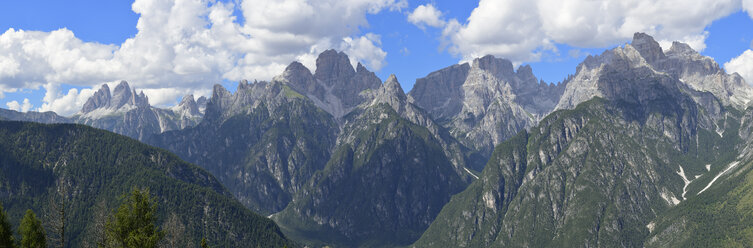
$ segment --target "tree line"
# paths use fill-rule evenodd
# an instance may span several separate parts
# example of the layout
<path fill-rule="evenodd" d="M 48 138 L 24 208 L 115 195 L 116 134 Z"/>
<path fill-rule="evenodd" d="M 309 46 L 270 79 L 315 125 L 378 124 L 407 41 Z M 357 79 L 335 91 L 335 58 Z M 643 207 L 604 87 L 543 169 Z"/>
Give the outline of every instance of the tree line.
<path fill-rule="evenodd" d="M 103 248 L 117 247 L 130 248 L 178 247 L 193 247 L 183 235 L 184 226 L 174 213 L 163 225 L 164 230 L 155 225 L 157 209 L 157 202 L 150 194 L 148 189 L 134 189 L 121 205 L 109 214 L 103 201 L 99 202 L 95 207 L 96 214 L 92 224 L 92 229 L 85 242 L 84 246 Z M 0 202 L 0 248 L 48 248 L 48 237 L 41 221 L 31 209 L 27 210 L 20 222 L 18 229 L 21 239 L 16 241 L 13 230 L 2 204 Z M 48 228 L 52 230 L 54 247 L 64 247 L 66 243 L 65 233 L 66 219 L 66 199 L 51 199 L 51 211 Z M 201 242 L 200 246 L 204 248 L 208 247 L 205 237 Z"/>

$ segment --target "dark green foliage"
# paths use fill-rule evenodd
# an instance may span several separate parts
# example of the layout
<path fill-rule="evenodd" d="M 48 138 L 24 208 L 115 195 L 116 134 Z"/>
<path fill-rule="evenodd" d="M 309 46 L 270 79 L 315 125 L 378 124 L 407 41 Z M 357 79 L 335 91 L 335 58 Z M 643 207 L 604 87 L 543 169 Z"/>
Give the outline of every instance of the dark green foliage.
<path fill-rule="evenodd" d="M 317 171 L 323 169 L 330 156 L 330 151 L 334 146 L 338 127 L 333 117 L 319 108 L 306 98 L 301 98 L 285 85 L 270 83 L 270 94 L 275 94 L 274 99 L 259 100 L 257 104 L 248 103 L 244 105 L 219 107 L 217 103 L 210 102 L 207 108 L 207 116 L 203 122 L 196 127 L 168 132 L 152 137 L 147 143 L 170 150 L 185 160 L 203 167 L 214 175 L 245 205 L 254 211 L 265 215 L 280 211 L 287 206 L 296 191 Z M 254 89 L 239 88 L 235 95 L 247 94 L 254 95 L 267 89 L 252 88 Z"/>
<path fill-rule="evenodd" d="M 750 116 L 753 112 L 750 107 L 741 121 L 736 118 L 725 118 L 721 125 L 728 126 L 721 141 L 714 142 L 713 137 L 718 135 L 710 132 L 702 135 L 702 142 L 711 144 L 701 154 L 722 153 L 717 161 L 709 162 L 711 170 L 707 172 L 705 168 L 701 170 L 702 176 L 693 181 L 689 186 L 689 199 L 659 216 L 652 223 L 654 227 L 645 243 L 645 247 L 753 247 L 753 158 L 750 153 L 752 144 L 750 139 L 739 140 L 743 137 L 750 137 L 750 132 L 742 133 L 746 130 L 751 130 L 751 121 Z M 699 194 L 700 190 L 706 187 L 717 174 L 721 176 L 705 191 Z M 736 162 L 736 167 L 720 175 L 727 168 Z M 743 115 L 736 112 L 733 117 Z M 738 156 L 738 150 L 743 152 Z"/>
<path fill-rule="evenodd" d="M 201 247 L 202 248 L 209 248 L 209 246 L 208 246 L 206 238 L 202 238 L 200 243 Z"/>
<path fill-rule="evenodd" d="M 134 189 L 130 196 L 120 206 L 115 213 L 113 218 L 107 224 L 107 235 L 113 238 L 119 246 L 138 248 L 136 247 L 151 248 L 156 247 L 157 243 L 164 237 L 164 232 L 155 226 L 155 216 L 157 209 L 157 204 L 151 197 L 148 190 L 144 190 Z"/>
<path fill-rule="evenodd" d="M 324 170 L 317 172 L 309 183 L 287 208 L 273 217 L 290 236 L 317 245 L 327 244 L 348 247 L 389 247 L 407 245 L 418 238 L 453 193 L 460 191 L 466 185 L 455 171 L 436 140 L 427 129 L 402 118 L 389 105 L 377 105 L 349 118 L 350 124 L 343 129 L 348 141 L 337 148 Z M 338 223 L 333 226 L 317 223 L 316 218 L 321 218 L 324 223 Z"/>
<path fill-rule="evenodd" d="M 51 125 L 17 122 L 0 122 L 0 194 L 0 198 L 6 205 L 11 221 L 19 221 L 24 211 L 31 208 L 41 213 L 50 212 L 49 199 L 59 178 L 65 178 L 72 192 L 67 217 L 70 223 L 66 225 L 66 247 L 83 247 L 85 237 L 92 236 L 88 244 L 98 244 L 96 235 L 85 235 L 85 231 L 90 232 L 96 224 L 96 203 L 102 201 L 107 206 L 118 206 L 123 199 L 118 197 L 136 188 L 149 188 L 160 207 L 155 214 L 155 224 L 162 225 L 170 213 L 177 213 L 186 225 L 187 237 L 197 244 L 202 237 L 209 237 L 216 245 L 236 247 L 248 246 L 275 247 L 291 244 L 273 222 L 248 210 L 232 198 L 231 194 L 212 176 L 200 168 L 182 161 L 168 152 L 145 145 L 135 140 L 105 131 L 80 125 L 62 124 Z"/>
<path fill-rule="evenodd" d="M 672 207 L 678 199 L 682 201 L 683 183 L 678 173 L 681 165 L 690 179 L 704 172 L 704 165 L 710 163 L 728 163 L 736 154 L 734 146 L 741 143 L 736 131 L 740 122 L 733 111 L 728 114 L 730 119 L 723 138 L 702 128 L 709 125 L 698 106 L 684 97 L 670 101 L 649 100 L 641 103 L 595 99 L 581 104 L 574 110 L 558 111 L 551 114 L 528 133 L 522 133 L 498 146 L 480 178 L 465 190 L 453 197 L 415 246 L 420 247 L 504 247 L 509 246 L 540 247 L 641 247 L 649 236 L 648 223 Z M 688 188 L 688 199 L 700 190 L 693 183 Z M 701 176 L 697 181 L 711 180 Z M 693 201 L 680 202 L 680 207 Z"/>
<path fill-rule="evenodd" d="M 0 203 L 0 247 L 5 248 L 10 248 L 15 247 L 15 239 L 13 236 L 13 231 L 8 219 L 7 214 L 4 209 L 2 203 Z"/>
<path fill-rule="evenodd" d="M 45 230 L 44 230 L 40 221 L 36 217 L 35 213 L 29 208 L 21 221 L 19 229 L 22 237 L 21 242 L 21 248 L 46 248 L 47 246 Z"/>

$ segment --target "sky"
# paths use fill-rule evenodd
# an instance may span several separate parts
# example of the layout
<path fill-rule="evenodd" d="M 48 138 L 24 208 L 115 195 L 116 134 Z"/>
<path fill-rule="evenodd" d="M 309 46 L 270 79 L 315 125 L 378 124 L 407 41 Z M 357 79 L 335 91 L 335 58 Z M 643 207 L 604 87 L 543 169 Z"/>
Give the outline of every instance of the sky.
<path fill-rule="evenodd" d="M 702 54 L 713 58 L 730 73 L 736 72 L 753 84 L 753 0 L 529 0 L 482 0 L 478 1 L 436 0 L 216 0 L 67 0 L 25 0 L 0 2 L 0 107 L 22 111 L 53 111 L 65 116 L 75 114 L 92 94 L 104 84 L 114 84 L 124 79 L 133 87 L 147 95 L 152 105 L 163 107 L 175 105 L 183 95 L 209 96 L 213 85 L 218 83 L 233 91 L 239 80 L 270 80 L 281 73 L 290 62 L 299 61 L 314 71 L 316 55 L 330 48 L 347 53 L 353 64 L 360 62 L 383 79 L 394 73 L 407 93 L 417 79 L 439 69 L 489 54 L 511 60 L 516 66 L 530 64 L 536 76 L 549 83 L 558 83 L 568 76 L 586 56 L 599 54 L 605 50 L 628 43 L 636 31 L 653 35 L 665 49 L 674 41 L 685 42 Z"/>

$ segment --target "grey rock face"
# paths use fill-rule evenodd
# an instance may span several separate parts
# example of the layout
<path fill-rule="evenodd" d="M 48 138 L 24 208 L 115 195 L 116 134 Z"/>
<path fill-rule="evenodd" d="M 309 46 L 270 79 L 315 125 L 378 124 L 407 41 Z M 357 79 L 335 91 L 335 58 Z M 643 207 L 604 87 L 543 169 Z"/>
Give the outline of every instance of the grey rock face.
<path fill-rule="evenodd" d="M 202 114 L 199 108 L 198 104 L 195 100 L 193 95 L 188 95 L 184 96 L 179 104 L 172 108 L 173 111 L 182 116 L 201 116 Z"/>
<path fill-rule="evenodd" d="M 417 80 L 413 90 L 409 93 L 412 101 L 429 112 L 435 120 L 441 120 L 454 136 L 465 145 L 481 151 L 488 156 L 495 145 L 522 130 L 532 127 L 544 116 L 554 109 L 564 88 L 564 84 L 554 85 L 539 82 L 533 74 L 530 66 L 521 66 L 516 73 L 510 61 L 489 56 L 473 60 L 472 65 L 465 64 L 452 66 L 430 74 L 426 77 Z"/>
<path fill-rule="evenodd" d="M 104 108 L 108 107 L 111 98 L 109 86 L 107 84 L 103 84 L 101 88 L 91 97 L 87 100 L 82 109 L 82 113 L 88 113 L 96 109 L 100 108 Z"/>
<path fill-rule="evenodd" d="M 58 123 L 73 123 L 73 121 L 69 118 L 57 115 L 56 113 L 50 111 L 48 112 L 36 112 L 32 111 L 26 112 L 20 112 L 12 110 L 4 109 L 0 109 L 0 119 L 4 120 L 17 121 L 25 121 L 43 123 L 47 124 Z"/>
<path fill-rule="evenodd" d="M 605 96 L 599 83 L 606 65 L 622 65 L 623 70 L 634 68 L 645 67 L 653 71 L 666 73 L 671 77 L 678 80 L 695 91 L 709 92 L 721 101 L 723 105 L 730 105 L 738 109 L 745 108 L 753 97 L 753 88 L 746 84 L 738 74 L 726 74 L 713 59 L 700 55 L 686 44 L 674 42 L 669 51 L 665 54 L 657 42 L 651 37 L 642 33 L 636 33 L 632 43 L 624 46 L 609 50 L 598 56 L 590 56 L 579 66 L 575 75 L 568 80 L 568 85 L 556 109 L 573 109 L 578 103 L 588 100 L 595 96 Z M 650 94 L 650 90 L 643 93 Z"/>
<path fill-rule="evenodd" d="M 205 113 L 206 106 L 208 101 L 206 97 L 202 96 L 196 100 L 196 102 L 197 106 L 200 113 L 203 114 Z"/>
<path fill-rule="evenodd" d="M 126 81 L 121 81 L 115 88 L 111 95 L 109 87 L 105 84 L 87 101 L 81 111 L 70 119 L 73 122 L 88 125 L 128 136 L 142 141 L 152 135 L 171 130 L 180 129 L 195 125 L 200 121 L 203 116 L 199 111 L 198 104 L 193 100 L 193 96 L 184 97 L 180 104 L 171 109 L 161 109 L 150 106 L 147 98 L 143 92 L 138 93 L 130 87 Z"/>
<path fill-rule="evenodd" d="M 467 62 L 463 64 L 455 65 L 431 73 L 425 77 L 417 79 L 413 89 L 409 92 L 409 96 L 414 104 L 423 108 L 434 118 L 442 124 L 450 120 L 459 113 L 462 107 L 463 95 L 462 85 L 468 76 L 470 66 Z"/>
<path fill-rule="evenodd" d="M 126 81 L 122 81 L 114 88 L 111 99 L 108 107 L 114 109 L 118 109 L 126 105 L 130 105 L 138 107 L 144 107 L 149 105 L 148 100 L 142 91 L 138 94 L 136 94 L 135 90 L 131 90 L 131 89 Z"/>
<path fill-rule="evenodd" d="M 601 77 L 605 94 L 604 98 L 589 100 L 572 110 L 555 111 L 528 132 L 522 133 L 498 146 L 479 180 L 454 197 L 414 247 L 550 247 L 554 246 L 573 247 L 577 246 L 600 247 L 641 247 L 648 234 L 645 230 L 655 217 L 684 201 L 685 191 L 682 176 L 692 178 L 705 172 L 704 165 L 722 157 L 728 151 L 713 151 L 714 147 L 724 142 L 719 135 L 700 139 L 701 133 L 712 133 L 711 118 L 689 92 L 693 90 L 677 88 L 683 83 L 664 74 L 654 72 L 645 67 L 630 70 L 618 69 L 621 65 L 610 64 Z M 688 198 L 700 188 L 687 192 Z M 713 96 L 715 106 L 722 106 Z"/>
<path fill-rule="evenodd" d="M 364 99 L 360 97 L 359 93 L 368 89 L 376 89 L 381 86 L 381 81 L 374 73 L 367 70 L 364 66 L 359 63 L 356 69 L 353 68 L 347 55 L 341 52 L 337 52 L 333 50 L 327 50 L 321 54 L 317 59 L 317 68 L 314 75 L 304 66 L 297 62 L 291 63 L 281 75 L 273 79 L 273 81 L 283 82 L 312 100 L 318 106 L 337 118 L 340 118 L 351 111 L 358 105 L 362 103 Z"/>
<path fill-rule="evenodd" d="M 417 238 L 416 234 L 422 232 L 434 218 L 440 205 L 444 204 L 452 194 L 470 182 L 472 176 L 465 169 L 462 146 L 424 112 L 409 102 L 395 76 L 391 75 L 379 89 L 363 91 L 362 96 L 367 100 L 346 116 L 332 156 L 322 172 L 315 174 L 284 211 L 272 217 L 296 236 L 303 235 L 307 238 L 350 247 L 369 245 L 376 246 L 396 246 L 409 244 Z"/>
<path fill-rule="evenodd" d="M 483 164 L 470 149 L 463 145 L 456 139 L 444 128 L 433 120 L 430 115 L 420 108 L 408 101 L 408 97 L 402 89 L 395 75 L 391 75 L 378 90 L 362 92 L 362 96 L 367 100 L 358 107 L 364 109 L 384 104 L 392 108 L 399 116 L 416 125 L 426 128 L 435 139 L 441 147 L 447 158 L 449 158 L 454 167 L 456 172 L 464 179 L 470 179 L 471 175 L 466 171 L 467 167 L 478 171 L 482 168 Z M 344 134 L 340 136 L 349 137 Z"/>
<path fill-rule="evenodd" d="M 648 63 L 654 63 L 661 60 L 666 59 L 666 55 L 664 54 L 660 45 L 650 36 L 644 33 L 635 33 L 631 44 L 641 55 Z"/>
<path fill-rule="evenodd" d="M 218 84 L 214 88 L 213 97 L 208 101 L 204 120 L 198 126 L 162 133 L 151 138 L 148 143 L 170 150 L 186 160 L 201 166 L 217 177 L 243 204 L 257 212 L 264 214 L 276 213 L 286 207 L 290 202 L 292 197 L 314 173 L 324 167 L 334 146 L 336 136 L 339 130 L 333 117 L 317 107 L 308 99 L 288 86 L 278 82 L 260 82 L 250 83 L 241 81 L 234 95 Z"/>
<path fill-rule="evenodd" d="M 727 163 L 738 153 L 728 147 L 741 147 L 736 131 L 741 125 L 740 138 L 748 137 L 745 117 L 740 118 L 738 111 L 727 111 L 724 102 L 731 99 L 695 90 L 681 74 L 691 71 L 697 75 L 719 75 L 714 66 L 683 44 L 677 44 L 665 55 L 656 42 L 648 36 L 637 34 L 633 44 L 607 51 L 599 56 L 590 56 L 579 66 L 577 74 L 568 79 L 567 86 L 557 108 L 569 109 L 555 111 L 529 131 L 499 145 L 479 180 L 448 203 L 432 225 L 414 247 L 498 247 L 521 246 L 525 247 L 576 246 L 601 247 L 643 247 L 655 225 L 653 220 L 699 193 L 716 173 L 707 173 L 712 163 Z M 744 149 L 737 159 L 746 158 Z"/>

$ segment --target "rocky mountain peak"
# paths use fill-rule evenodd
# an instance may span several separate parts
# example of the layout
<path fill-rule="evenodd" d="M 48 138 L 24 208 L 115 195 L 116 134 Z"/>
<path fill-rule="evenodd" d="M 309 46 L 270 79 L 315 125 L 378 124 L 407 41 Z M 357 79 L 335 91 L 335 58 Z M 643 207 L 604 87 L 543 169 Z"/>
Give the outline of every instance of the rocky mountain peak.
<path fill-rule="evenodd" d="M 360 104 L 368 100 L 361 97 L 360 93 L 367 89 L 376 90 L 381 86 L 382 82 L 374 73 L 369 71 L 366 67 L 359 63 L 354 70 L 347 55 L 342 52 L 338 52 L 334 50 L 327 50 L 319 55 L 317 59 L 317 67 L 313 76 L 310 71 L 299 62 L 293 62 L 288 66 L 282 75 L 275 77 L 273 81 L 281 82 L 289 86 L 296 91 L 306 96 L 310 99 L 318 106 L 337 118 L 341 117 L 348 113 Z"/>
<path fill-rule="evenodd" d="M 91 97 L 87 100 L 82 109 L 82 113 L 88 113 L 96 109 L 101 108 L 107 107 L 109 103 L 111 98 L 110 89 L 107 84 L 103 84 L 101 88 Z"/>
<path fill-rule="evenodd" d="M 674 41 L 671 47 L 667 53 L 684 54 L 696 54 L 697 52 L 691 48 L 688 44 L 676 41 Z"/>
<path fill-rule="evenodd" d="M 205 113 L 205 111 L 208 100 L 205 96 L 200 96 L 196 101 L 196 103 L 200 113 Z"/>
<path fill-rule="evenodd" d="M 371 73 L 368 69 L 359 62 L 358 61 L 356 68 L 356 72 L 357 74 L 366 73 Z"/>
<path fill-rule="evenodd" d="M 296 61 L 294 62 L 293 62 L 287 66 L 283 73 L 284 76 L 291 75 L 302 75 L 306 76 L 306 75 L 310 76 L 312 75 L 309 69 L 306 67 L 301 63 L 297 61 Z"/>
<path fill-rule="evenodd" d="M 218 112 L 215 114 L 221 114 L 221 110 L 222 106 L 229 104 L 232 99 L 232 95 L 226 88 L 219 84 L 215 84 L 213 87 L 213 92 L 211 97 L 207 103 L 207 108 L 206 113 L 207 117 L 209 116 L 211 111 Z"/>
<path fill-rule="evenodd" d="M 89 113 L 97 109 L 117 110 L 125 106 L 130 108 L 147 107 L 149 106 L 148 99 L 143 92 L 137 93 L 133 90 L 130 87 L 126 81 L 122 81 L 110 92 L 110 87 L 105 84 L 91 97 L 87 101 L 84 105 L 81 111 L 83 114 Z"/>
<path fill-rule="evenodd" d="M 509 60 L 495 57 L 491 55 L 487 55 L 481 58 L 474 59 L 472 68 L 477 68 L 481 70 L 487 71 L 498 78 L 509 78 L 515 75 L 514 69 L 512 64 Z"/>
<path fill-rule="evenodd" d="M 173 111 L 183 116 L 200 116 L 201 112 L 197 103 L 193 95 L 189 94 L 184 96 L 179 104 L 174 107 L 173 106 Z"/>
<path fill-rule="evenodd" d="M 631 46 L 635 48 L 648 63 L 653 63 L 656 61 L 666 58 L 659 43 L 655 41 L 653 37 L 644 33 L 635 33 L 632 41 Z"/>
<path fill-rule="evenodd" d="M 392 96 L 397 98 L 401 100 L 401 101 L 405 101 L 407 98 L 402 88 L 395 75 L 393 74 L 392 73 L 382 86 L 380 90 L 383 94 Z"/>
<path fill-rule="evenodd" d="M 219 84 L 215 84 L 213 87 L 213 93 L 211 99 L 211 100 L 220 99 L 231 96 L 232 94 L 223 86 Z"/>
<path fill-rule="evenodd" d="M 537 80 L 534 74 L 533 75 L 532 67 L 529 65 L 521 65 L 518 69 L 516 73 L 517 77 L 524 81 L 531 81 L 531 80 L 535 81 Z"/>
<path fill-rule="evenodd" d="M 407 97 L 402 88 L 395 75 L 393 73 L 382 85 L 379 89 L 372 92 L 371 98 L 373 99 L 369 105 L 373 105 L 385 103 L 391 106 L 397 113 L 402 113 L 407 103 Z"/>
<path fill-rule="evenodd" d="M 115 88 L 112 93 L 112 98 L 110 103 L 109 108 L 114 109 L 118 109 L 126 105 L 131 105 L 137 107 L 141 107 L 148 106 L 148 101 L 145 95 L 141 92 L 140 94 L 136 94 L 135 90 L 132 90 L 126 81 L 121 81 Z"/>
<path fill-rule="evenodd" d="M 316 61 L 316 71 L 314 75 L 317 79 L 333 84 L 333 80 L 339 80 L 352 78 L 354 76 L 355 72 L 348 57 L 345 53 L 330 49 L 320 54 Z"/>

